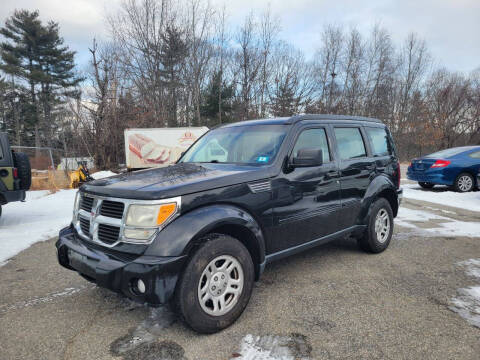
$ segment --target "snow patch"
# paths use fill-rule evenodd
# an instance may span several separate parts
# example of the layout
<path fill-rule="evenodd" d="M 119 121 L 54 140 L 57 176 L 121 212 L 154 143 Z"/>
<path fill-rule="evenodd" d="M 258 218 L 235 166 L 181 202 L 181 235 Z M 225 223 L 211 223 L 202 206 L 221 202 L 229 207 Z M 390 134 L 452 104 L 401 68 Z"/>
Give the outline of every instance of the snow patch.
<path fill-rule="evenodd" d="M 249 334 L 244 337 L 241 344 L 241 348 L 239 353 L 235 353 L 232 359 L 255 360 L 294 360 L 299 359 L 306 360 L 310 358 L 311 348 L 307 341 L 305 336 L 298 334 L 292 334 L 289 336 L 276 336 L 272 335 L 260 336 L 256 336 Z"/>
<path fill-rule="evenodd" d="M 451 310 L 457 313 L 462 317 L 467 320 L 468 323 L 480 328 L 480 286 L 472 286 L 472 287 L 457 289 L 457 297 L 452 299 L 452 306 L 449 306 Z M 464 267 L 466 274 L 480 281 L 480 259 L 471 259 L 457 264 Z"/>
<path fill-rule="evenodd" d="M 459 193 L 451 190 L 447 187 L 436 186 L 433 190 L 427 190 L 423 189 L 417 184 L 402 184 L 403 196 L 410 199 L 425 201 L 433 203 L 455 207 L 467 210 L 476 211 L 480 212 L 480 192 Z"/>
<path fill-rule="evenodd" d="M 480 237 L 480 222 L 465 222 L 442 216 L 437 215 L 426 211 L 415 210 L 404 207 L 400 207 L 395 223 L 401 226 L 418 230 L 425 236 L 455 236 L 476 237 Z M 422 227 L 418 225 L 421 223 L 425 223 L 430 222 L 429 227 Z"/>
<path fill-rule="evenodd" d="M 63 227 L 68 225 L 71 220 L 75 195 L 78 190 L 61 190 L 51 195 L 48 191 L 27 191 L 26 202 L 14 202 L 3 206 L 2 216 L 0 218 L 0 264 L 4 264 L 5 261 L 37 242 L 50 239 L 58 235 L 59 230 Z"/>
<path fill-rule="evenodd" d="M 99 171 L 92 174 L 91 173 L 91 177 L 95 179 L 96 180 L 105 178 L 117 175 L 117 174 L 111 171 Z"/>

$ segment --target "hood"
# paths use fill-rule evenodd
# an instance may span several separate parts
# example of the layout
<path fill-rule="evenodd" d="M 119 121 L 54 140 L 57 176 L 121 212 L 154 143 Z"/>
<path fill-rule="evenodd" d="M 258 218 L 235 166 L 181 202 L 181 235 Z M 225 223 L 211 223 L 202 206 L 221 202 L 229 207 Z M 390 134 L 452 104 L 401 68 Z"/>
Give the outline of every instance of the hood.
<path fill-rule="evenodd" d="M 134 199 L 153 200 L 174 197 L 236 184 L 258 180 L 268 177 L 268 170 L 264 167 L 249 166 L 214 163 L 216 164 L 180 163 L 165 167 L 131 172 L 107 178 L 92 181 L 82 186 L 81 190 L 95 195 Z"/>

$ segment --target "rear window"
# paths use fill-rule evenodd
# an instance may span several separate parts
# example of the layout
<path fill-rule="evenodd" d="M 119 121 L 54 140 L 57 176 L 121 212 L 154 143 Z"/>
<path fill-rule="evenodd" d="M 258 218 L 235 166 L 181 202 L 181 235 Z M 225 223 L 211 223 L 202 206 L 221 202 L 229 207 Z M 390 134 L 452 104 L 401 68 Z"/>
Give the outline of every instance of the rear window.
<path fill-rule="evenodd" d="M 374 156 L 386 156 L 392 154 L 389 144 L 389 140 L 387 132 L 384 128 L 369 128 L 365 128 L 368 137 L 372 146 L 372 151 Z"/>
<path fill-rule="evenodd" d="M 366 150 L 364 142 L 359 128 L 336 128 L 334 130 L 340 157 L 343 160 L 353 159 L 357 158 L 366 157 Z"/>
<path fill-rule="evenodd" d="M 480 159 L 480 151 L 476 151 L 478 152 L 474 152 L 469 155 L 471 158 Z"/>
<path fill-rule="evenodd" d="M 446 158 L 454 156 L 466 151 L 467 151 L 473 148 L 470 147 L 459 147 L 455 148 L 452 148 L 439 151 L 425 156 L 427 158 Z"/>

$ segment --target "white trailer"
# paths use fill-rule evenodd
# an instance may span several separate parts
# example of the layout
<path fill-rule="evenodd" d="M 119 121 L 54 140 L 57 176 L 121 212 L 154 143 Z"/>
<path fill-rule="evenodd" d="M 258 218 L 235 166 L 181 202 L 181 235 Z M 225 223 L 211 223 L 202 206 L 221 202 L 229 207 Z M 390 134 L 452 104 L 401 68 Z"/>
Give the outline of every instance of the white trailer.
<path fill-rule="evenodd" d="M 125 141 L 126 164 L 128 169 L 134 169 L 166 166 L 176 162 L 183 152 L 187 150 L 196 140 L 209 129 L 206 127 L 185 127 L 183 128 L 148 128 L 126 129 L 124 133 Z"/>

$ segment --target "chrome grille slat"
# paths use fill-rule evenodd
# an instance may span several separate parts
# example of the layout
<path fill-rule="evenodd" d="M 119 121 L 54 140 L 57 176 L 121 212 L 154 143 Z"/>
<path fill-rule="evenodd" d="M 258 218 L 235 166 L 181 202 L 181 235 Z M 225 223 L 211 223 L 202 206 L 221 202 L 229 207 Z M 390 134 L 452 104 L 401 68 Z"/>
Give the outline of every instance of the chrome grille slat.
<path fill-rule="evenodd" d="M 149 244 L 155 238 L 153 236 L 145 241 L 138 242 L 124 237 L 124 230 L 130 227 L 125 224 L 125 218 L 128 208 L 131 204 L 138 204 L 157 205 L 175 202 L 178 206 L 176 214 L 178 216 L 181 206 L 181 197 L 176 197 L 167 199 L 151 200 L 140 200 L 117 198 L 102 196 L 81 192 L 80 195 L 80 203 L 78 208 L 75 212 L 75 220 L 74 225 L 79 236 L 85 240 L 110 248 L 114 247 L 121 242 Z M 155 227 L 156 230 L 162 227 Z"/>
<path fill-rule="evenodd" d="M 82 195 L 81 197 L 81 201 L 80 208 L 88 212 L 90 212 L 93 206 L 94 199 L 93 198 L 88 196 Z"/>
<path fill-rule="evenodd" d="M 107 200 L 103 200 L 101 206 L 100 210 L 100 214 L 104 216 L 111 217 L 119 219 L 122 219 L 125 206 L 125 204 L 121 202 Z"/>
<path fill-rule="evenodd" d="M 89 235 L 90 220 L 86 219 L 82 217 L 79 218 L 80 223 L 81 231 L 87 235 Z"/>
<path fill-rule="evenodd" d="M 99 224 L 98 231 L 98 237 L 100 241 L 104 242 L 109 243 L 109 244 L 114 243 L 118 240 L 120 231 L 120 228 L 118 227 L 105 224 Z"/>

